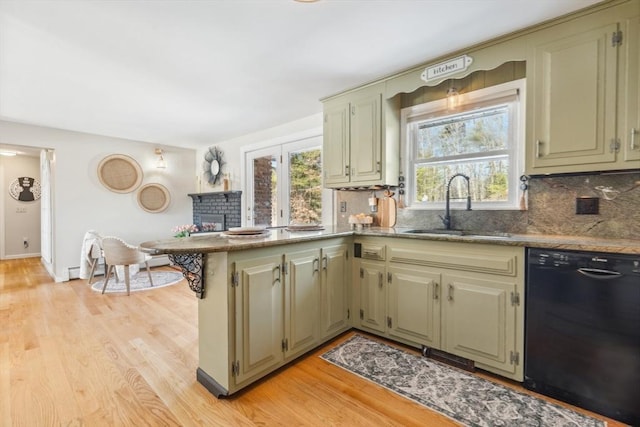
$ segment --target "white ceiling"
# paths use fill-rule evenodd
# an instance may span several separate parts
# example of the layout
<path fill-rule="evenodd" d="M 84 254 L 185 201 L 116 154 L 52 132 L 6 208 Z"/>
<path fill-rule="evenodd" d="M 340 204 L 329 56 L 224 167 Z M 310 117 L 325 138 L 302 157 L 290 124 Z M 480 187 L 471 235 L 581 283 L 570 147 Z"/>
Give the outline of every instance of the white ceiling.
<path fill-rule="evenodd" d="M 198 148 L 309 116 L 321 111 L 320 98 L 409 67 L 458 49 L 594 4 L 600 0 L 325 0 L 301 4 L 292 0 L 98 0 L 90 1 L 68 0 L 0 0 L 0 119 L 176 146 Z"/>

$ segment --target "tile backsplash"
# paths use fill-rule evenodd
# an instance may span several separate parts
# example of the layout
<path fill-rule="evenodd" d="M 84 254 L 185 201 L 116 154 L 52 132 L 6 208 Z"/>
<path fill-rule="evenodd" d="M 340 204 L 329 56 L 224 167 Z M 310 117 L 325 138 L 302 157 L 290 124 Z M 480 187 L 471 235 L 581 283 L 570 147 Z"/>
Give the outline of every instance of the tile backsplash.
<path fill-rule="evenodd" d="M 640 239 L 640 171 L 619 174 L 568 176 L 534 177 L 529 181 L 528 200 L 528 211 L 512 210 L 476 210 L 468 211 L 451 209 L 453 228 L 518 233 L 565 235 L 610 238 L 623 238 Z M 367 200 L 372 191 L 337 191 L 337 225 L 348 225 L 348 215 L 362 212 L 370 214 Z M 443 215 L 443 210 L 424 210 L 398 209 L 396 226 L 416 228 L 444 228 L 438 215 Z M 576 214 L 576 200 L 580 197 L 592 197 L 599 198 L 599 214 Z M 342 201 L 347 202 L 347 212 L 339 212 L 339 206 Z M 382 192 L 378 190 L 377 195 L 381 197 Z M 607 188 L 612 191 L 605 194 Z"/>

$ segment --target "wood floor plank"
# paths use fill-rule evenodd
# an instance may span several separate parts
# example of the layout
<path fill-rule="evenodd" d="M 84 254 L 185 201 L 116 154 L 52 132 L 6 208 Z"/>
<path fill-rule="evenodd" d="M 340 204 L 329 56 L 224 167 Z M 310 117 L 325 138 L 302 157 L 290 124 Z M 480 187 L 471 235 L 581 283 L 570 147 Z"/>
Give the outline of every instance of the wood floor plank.
<path fill-rule="evenodd" d="M 85 279 L 59 283 L 53 282 L 37 258 L 0 261 L 0 427 L 31 426 L 287 426 L 456 426 L 456 422 L 321 359 L 319 355 L 353 335 L 348 333 L 251 386 L 234 397 L 215 399 L 195 378 L 198 361 L 197 299 L 184 280 L 176 285 L 143 292 L 132 292 L 130 296 L 95 293 Z M 512 382 L 492 378 L 520 391 L 528 392 Z M 610 427 L 623 426 L 612 420 L 607 420 Z"/>

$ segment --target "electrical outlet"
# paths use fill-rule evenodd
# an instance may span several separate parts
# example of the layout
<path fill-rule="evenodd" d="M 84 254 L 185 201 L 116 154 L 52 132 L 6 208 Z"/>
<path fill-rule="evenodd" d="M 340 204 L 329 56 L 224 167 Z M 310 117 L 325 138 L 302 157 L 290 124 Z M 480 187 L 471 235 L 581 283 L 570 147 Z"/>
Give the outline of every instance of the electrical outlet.
<path fill-rule="evenodd" d="M 576 214 L 591 214 L 591 215 L 599 213 L 599 198 L 595 197 L 577 197 L 576 200 Z"/>
<path fill-rule="evenodd" d="M 340 204 L 340 212 L 345 213 L 343 212 L 347 212 L 347 202 L 345 201 L 341 201 Z"/>
<path fill-rule="evenodd" d="M 24 248 L 28 248 L 29 246 L 28 237 L 23 237 L 23 244 Z"/>

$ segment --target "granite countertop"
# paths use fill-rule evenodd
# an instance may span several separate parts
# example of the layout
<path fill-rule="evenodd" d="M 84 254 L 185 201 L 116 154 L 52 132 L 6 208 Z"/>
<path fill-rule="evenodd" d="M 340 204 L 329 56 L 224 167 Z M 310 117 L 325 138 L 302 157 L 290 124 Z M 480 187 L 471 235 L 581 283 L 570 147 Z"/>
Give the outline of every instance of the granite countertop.
<path fill-rule="evenodd" d="M 521 234 L 481 233 L 466 235 L 432 234 L 406 234 L 407 228 L 393 228 L 367 227 L 362 230 L 356 231 L 346 227 L 337 227 L 327 226 L 324 230 L 314 231 L 288 231 L 283 228 L 274 228 L 268 237 L 253 238 L 241 237 L 226 237 L 221 234 L 198 234 L 184 238 L 173 238 L 144 242 L 140 246 L 143 251 L 153 254 L 168 254 L 224 252 L 275 246 L 294 243 L 355 235 L 388 237 L 425 240 L 491 244 L 564 250 L 575 250 L 633 254 L 640 254 L 640 239 L 611 239 L 588 237 L 533 234 Z"/>
<path fill-rule="evenodd" d="M 226 237 L 221 233 L 197 234 L 183 238 L 173 238 L 144 242 L 139 245 L 141 250 L 153 254 L 207 253 L 214 252 L 225 252 L 273 246 L 345 236 L 353 236 L 353 231 L 348 228 L 326 226 L 323 230 L 313 231 L 299 231 L 291 232 L 281 228 L 270 229 L 270 235 L 266 237 L 252 237 L 242 236 Z"/>

